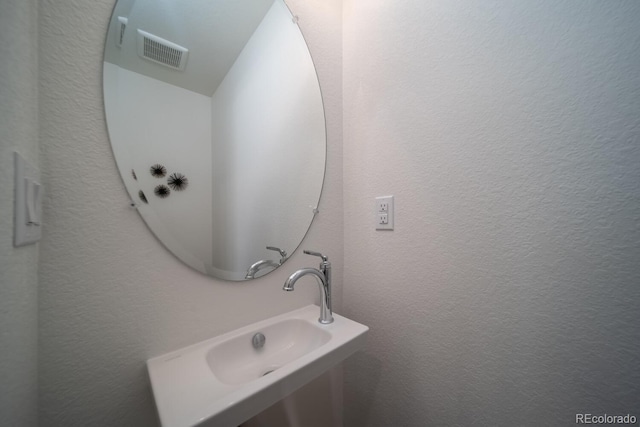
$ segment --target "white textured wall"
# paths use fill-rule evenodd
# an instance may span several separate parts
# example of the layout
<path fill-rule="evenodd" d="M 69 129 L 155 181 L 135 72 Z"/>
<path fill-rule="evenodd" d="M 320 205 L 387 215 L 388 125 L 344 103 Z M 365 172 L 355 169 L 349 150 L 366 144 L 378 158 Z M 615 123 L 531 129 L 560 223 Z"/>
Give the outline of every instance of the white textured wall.
<path fill-rule="evenodd" d="M 43 208 L 47 219 L 40 250 L 40 426 L 154 426 L 157 422 L 145 366 L 146 359 L 234 328 L 317 301 L 317 286 L 312 278 L 291 294 L 280 290 L 287 275 L 297 268 L 316 264 L 316 260 L 297 252 L 282 269 L 249 283 L 231 283 L 214 280 L 191 270 L 167 252 L 149 232 L 136 212 L 127 208 L 128 199 L 111 154 L 102 107 L 101 80 L 103 42 L 114 1 L 64 2 L 40 1 L 40 110 L 43 169 L 48 186 Z M 335 263 L 334 277 L 339 311 L 342 282 L 342 183 L 341 8 L 339 0 L 289 1 L 307 38 L 318 70 L 327 114 L 328 144 L 327 173 L 320 211 L 302 247 L 326 252 Z"/>
<path fill-rule="evenodd" d="M 13 152 L 18 151 L 31 165 L 38 166 L 38 89 L 37 28 L 38 18 L 36 1 L 4 1 L 0 2 L 0 104 L 0 207 L 0 426 L 24 427 L 37 425 L 37 333 L 38 244 L 13 248 L 14 176 Z"/>
<path fill-rule="evenodd" d="M 639 1 L 423 1 L 346 0 L 344 12 L 344 169 L 345 245 L 344 298 L 345 314 L 371 327 L 367 350 L 345 363 L 346 426 L 500 425 L 573 425 L 576 412 L 640 415 L 640 24 Z M 395 232 L 375 232 L 373 224 L 373 197 L 388 194 L 396 195 Z"/>

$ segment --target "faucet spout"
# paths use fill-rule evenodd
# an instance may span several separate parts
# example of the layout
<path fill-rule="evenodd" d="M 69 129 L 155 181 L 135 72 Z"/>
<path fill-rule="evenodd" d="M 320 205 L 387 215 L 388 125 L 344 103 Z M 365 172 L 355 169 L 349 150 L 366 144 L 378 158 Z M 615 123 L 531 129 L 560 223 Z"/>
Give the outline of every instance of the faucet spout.
<path fill-rule="evenodd" d="M 296 281 L 307 275 L 311 275 L 315 277 L 318 283 L 321 296 L 321 304 L 319 322 L 323 324 L 329 324 L 333 322 L 333 319 L 331 307 L 331 294 L 330 265 L 324 267 L 322 271 L 312 268 L 305 268 L 298 270 L 292 274 L 290 276 L 285 282 L 282 290 L 289 291 L 293 291 Z"/>

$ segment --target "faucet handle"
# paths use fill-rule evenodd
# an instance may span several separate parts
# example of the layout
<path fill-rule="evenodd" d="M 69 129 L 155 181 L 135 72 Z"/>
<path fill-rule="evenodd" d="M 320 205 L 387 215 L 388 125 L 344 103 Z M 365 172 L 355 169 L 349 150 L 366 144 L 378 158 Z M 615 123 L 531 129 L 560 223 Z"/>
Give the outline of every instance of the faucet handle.
<path fill-rule="evenodd" d="M 303 253 L 310 255 L 320 257 L 324 263 L 328 261 L 328 257 L 321 254 L 322 253 L 305 250 L 303 250 Z"/>
<path fill-rule="evenodd" d="M 280 256 L 281 256 L 280 263 L 281 264 L 285 261 L 287 256 L 287 252 L 284 250 L 277 247 L 271 246 L 267 246 L 266 249 L 279 252 Z"/>

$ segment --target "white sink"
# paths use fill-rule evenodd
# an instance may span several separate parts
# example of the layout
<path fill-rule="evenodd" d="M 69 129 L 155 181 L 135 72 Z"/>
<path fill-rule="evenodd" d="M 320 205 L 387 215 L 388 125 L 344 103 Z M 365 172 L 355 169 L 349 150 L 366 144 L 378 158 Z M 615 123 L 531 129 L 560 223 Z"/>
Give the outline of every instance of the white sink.
<path fill-rule="evenodd" d="M 148 360 L 147 365 L 156 404 L 163 427 L 206 426 L 235 426 L 257 414 L 345 359 L 363 346 L 368 327 L 334 313 L 335 322 L 325 325 L 318 323 L 319 307 L 312 305 L 253 324 L 171 353 Z M 267 338 L 263 347 L 256 350 L 252 344 L 252 337 L 259 332 Z"/>

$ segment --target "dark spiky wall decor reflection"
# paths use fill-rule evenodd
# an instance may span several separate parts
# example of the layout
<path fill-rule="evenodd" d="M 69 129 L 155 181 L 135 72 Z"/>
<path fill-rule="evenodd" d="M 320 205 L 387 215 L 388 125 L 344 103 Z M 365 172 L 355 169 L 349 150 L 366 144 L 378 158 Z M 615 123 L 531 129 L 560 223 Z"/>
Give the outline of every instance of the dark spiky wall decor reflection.
<path fill-rule="evenodd" d="M 135 181 L 136 179 L 137 181 L 137 176 L 134 170 L 132 168 L 131 173 L 131 174 Z"/>
<path fill-rule="evenodd" d="M 185 189 L 188 185 L 189 181 L 188 181 L 187 177 L 180 173 L 173 173 L 168 178 L 167 182 L 170 188 L 176 191 L 181 191 Z"/>
<path fill-rule="evenodd" d="M 159 164 L 154 164 L 154 165 L 150 167 L 150 171 L 151 175 L 157 178 L 162 178 L 166 176 L 167 171 L 165 167 L 163 165 Z"/>
<path fill-rule="evenodd" d="M 163 185 L 159 185 L 155 187 L 154 191 L 155 195 L 161 198 L 167 198 L 170 194 L 170 190 L 167 186 Z"/>
<path fill-rule="evenodd" d="M 148 204 L 148 200 L 147 200 L 146 196 L 142 190 L 141 189 L 138 193 L 140 200 L 146 204 Z"/>

